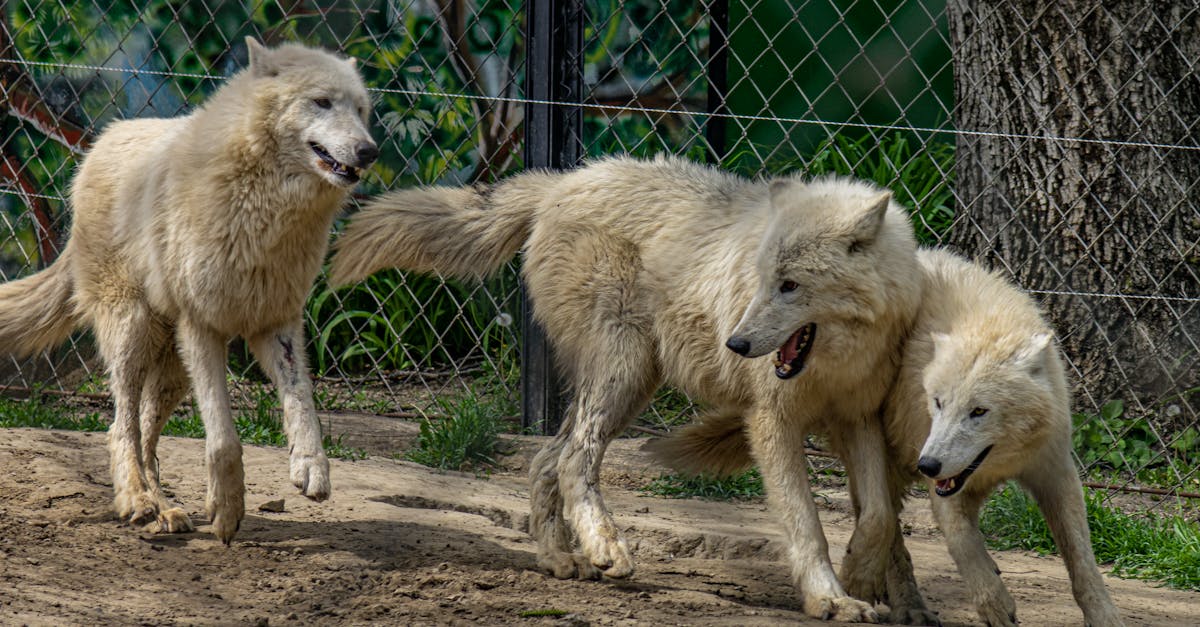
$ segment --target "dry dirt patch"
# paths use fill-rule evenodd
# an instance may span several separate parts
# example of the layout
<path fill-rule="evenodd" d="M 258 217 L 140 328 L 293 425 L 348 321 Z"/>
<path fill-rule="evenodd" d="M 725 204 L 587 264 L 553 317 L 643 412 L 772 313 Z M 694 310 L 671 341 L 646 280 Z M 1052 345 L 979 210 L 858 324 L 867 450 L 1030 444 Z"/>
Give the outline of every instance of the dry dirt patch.
<path fill-rule="evenodd" d="M 499 472 L 486 479 L 463 473 L 438 473 L 414 464 L 378 457 L 356 462 L 334 461 L 334 498 L 318 505 L 297 496 L 287 481 L 286 450 L 247 446 L 245 452 L 249 513 L 232 548 L 211 537 L 203 513 L 202 441 L 166 438 L 160 452 L 166 484 L 200 528 L 189 535 L 155 535 L 116 523 L 110 511 L 105 435 L 18 429 L 0 433 L 0 624 L 405 624 L 752 624 L 803 623 L 779 555 L 776 531 L 763 503 L 719 503 L 651 498 L 623 487 L 634 477 L 656 471 L 636 451 L 636 443 L 617 442 L 607 475 L 610 506 L 636 548 L 639 570 L 631 581 L 560 581 L 533 572 L 534 546 L 523 530 L 527 520 L 527 483 L 520 472 Z M 1080 624 L 1081 615 L 1072 600 L 1060 560 L 1010 552 L 996 555 L 1026 625 Z M 948 625 L 968 624 L 974 619 L 964 588 L 929 521 L 927 505 L 916 501 L 905 515 L 919 581 Z M 1166 590 L 1148 584 L 1109 578 L 1111 588 L 1130 625 L 1200 625 L 1200 594 Z M 851 530 L 844 495 L 826 488 L 821 512 L 836 561 Z M 563 617 L 521 618 L 522 612 L 553 609 L 568 613 Z M 260 512 L 259 504 L 285 498 L 283 513 Z M 525 445 L 516 456 L 517 467 L 531 446 Z"/>

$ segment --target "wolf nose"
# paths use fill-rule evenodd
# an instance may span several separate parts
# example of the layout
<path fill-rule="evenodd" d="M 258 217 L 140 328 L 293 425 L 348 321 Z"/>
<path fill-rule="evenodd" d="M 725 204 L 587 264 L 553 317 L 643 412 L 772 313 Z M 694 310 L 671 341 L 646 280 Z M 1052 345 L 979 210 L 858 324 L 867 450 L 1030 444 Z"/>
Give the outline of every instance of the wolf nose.
<path fill-rule="evenodd" d="M 923 455 L 918 461 L 917 467 L 920 472 L 930 478 L 935 477 L 941 472 L 942 465 L 940 461 Z"/>
<path fill-rule="evenodd" d="M 358 163 L 358 167 L 366 167 L 375 161 L 379 155 L 379 151 L 377 145 L 369 141 L 364 141 L 357 144 L 355 148 L 355 153 Z"/>
<path fill-rule="evenodd" d="M 751 346 L 749 341 L 740 337 L 735 336 L 728 339 L 725 346 L 737 354 L 745 356 L 749 351 Z"/>

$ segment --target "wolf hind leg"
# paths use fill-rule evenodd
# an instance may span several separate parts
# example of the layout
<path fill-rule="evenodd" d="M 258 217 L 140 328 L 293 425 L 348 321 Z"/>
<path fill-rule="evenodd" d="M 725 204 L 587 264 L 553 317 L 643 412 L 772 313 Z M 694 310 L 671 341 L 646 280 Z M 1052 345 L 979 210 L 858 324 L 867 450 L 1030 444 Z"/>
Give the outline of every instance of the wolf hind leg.
<path fill-rule="evenodd" d="M 567 418 L 556 437 L 535 455 L 530 469 L 531 499 L 530 533 L 538 543 L 537 563 L 540 569 L 558 578 L 598 579 L 602 572 L 590 563 L 589 559 L 575 550 L 573 534 L 563 515 L 563 502 L 559 485 L 558 462 L 567 437 L 571 434 L 574 421 L 574 405 L 567 409 Z"/>
<path fill-rule="evenodd" d="M 151 354 L 157 356 L 152 361 L 142 390 L 140 411 L 142 455 L 149 487 L 157 502 L 159 511 L 156 523 L 158 532 L 175 533 L 189 532 L 195 529 L 183 508 L 171 506 L 162 491 L 157 446 L 163 429 L 188 389 L 188 377 L 174 343 L 173 329 L 160 324 L 151 329 L 156 347 Z"/>
<path fill-rule="evenodd" d="M 109 302 L 102 310 L 94 312 L 96 338 L 110 375 L 110 387 L 114 401 L 114 419 L 108 431 L 108 444 L 110 455 L 110 467 L 114 490 L 114 508 L 119 518 L 135 525 L 145 524 L 155 520 L 159 512 L 158 502 L 150 488 L 141 447 L 141 426 L 138 414 L 140 397 L 147 370 L 147 360 L 150 349 L 145 331 L 150 322 L 150 313 L 144 303 L 134 300 Z"/>

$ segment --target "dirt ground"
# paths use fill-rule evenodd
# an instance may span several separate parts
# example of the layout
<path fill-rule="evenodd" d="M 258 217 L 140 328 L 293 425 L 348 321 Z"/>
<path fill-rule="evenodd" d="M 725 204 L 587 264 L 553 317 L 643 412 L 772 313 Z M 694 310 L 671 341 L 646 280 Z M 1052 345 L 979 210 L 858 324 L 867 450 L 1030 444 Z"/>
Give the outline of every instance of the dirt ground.
<path fill-rule="evenodd" d="M 660 472 L 637 451 L 638 441 L 618 441 L 610 452 L 605 478 L 608 502 L 635 549 L 639 570 L 630 581 L 561 581 L 533 572 L 535 548 L 526 533 L 528 491 L 523 469 L 540 439 L 522 437 L 502 469 L 485 478 L 463 473 L 441 473 L 379 455 L 358 462 L 333 461 L 334 495 L 327 503 L 312 503 L 297 495 L 287 480 L 286 450 L 246 446 L 247 516 L 231 548 L 211 536 L 203 512 L 203 441 L 166 438 L 159 453 L 168 489 L 191 515 L 199 530 L 185 535 L 156 535 L 120 524 L 111 515 L 105 434 L 6 429 L 0 439 L 0 624 L 62 625 L 267 624 L 348 624 L 739 625 L 789 623 L 816 624 L 799 611 L 780 552 L 775 526 L 762 502 L 725 503 L 653 498 L 632 489 Z M 1071 598 L 1065 570 L 1058 559 L 1007 551 L 996 556 L 1025 625 L 1081 624 L 1083 617 Z M 926 503 L 917 499 L 905 514 L 908 542 L 924 592 L 947 625 L 973 624 L 967 593 L 933 527 Z M 1200 625 L 1200 593 L 1172 591 L 1141 582 L 1108 578 L 1110 588 L 1129 625 Z M 346 433 L 346 442 L 375 451 L 392 450 L 413 439 L 413 425 L 380 417 L 328 417 L 333 433 Z M 852 530 L 845 495 L 835 486 L 818 489 L 823 521 L 836 563 Z M 284 498 L 282 513 L 259 511 L 260 504 Z M 524 612 L 558 609 L 566 615 L 522 618 Z"/>

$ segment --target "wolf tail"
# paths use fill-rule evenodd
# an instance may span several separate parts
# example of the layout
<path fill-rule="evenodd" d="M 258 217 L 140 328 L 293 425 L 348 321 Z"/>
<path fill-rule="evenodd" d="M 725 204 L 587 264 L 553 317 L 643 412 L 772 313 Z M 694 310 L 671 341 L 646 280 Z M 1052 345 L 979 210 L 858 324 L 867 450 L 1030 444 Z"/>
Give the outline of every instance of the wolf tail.
<path fill-rule="evenodd" d="M 694 475 L 703 473 L 719 477 L 732 475 L 746 470 L 752 465 L 753 461 L 741 413 L 717 409 L 702 416 L 684 428 L 672 431 L 667 437 L 648 441 L 643 447 L 662 463 L 684 474 Z"/>
<path fill-rule="evenodd" d="M 516 254 L 528 238 L 538 204 L 554 181 L 556 175 L 530 171 L 489 187 L 428 187 L 394 191 L 377 198 L 351 219 L 350 224 L 335 243 L 329 283 L 338 286 L 360 280 L 378 270 L 391 267 L 426 273 L 433 272 L 452 277 L 481 279 L 492 273 Z"/>
<path fill-rule="evenodd" d="M 61 256 L 46 269 L 22 279 L 0 284 L 0 353 L 20 357 L 27 356 L 55 346 L 63 342 L 80 322 L 73 301 L 73 284 L 71 266 L 71 249 L 69 245 Z"/>

